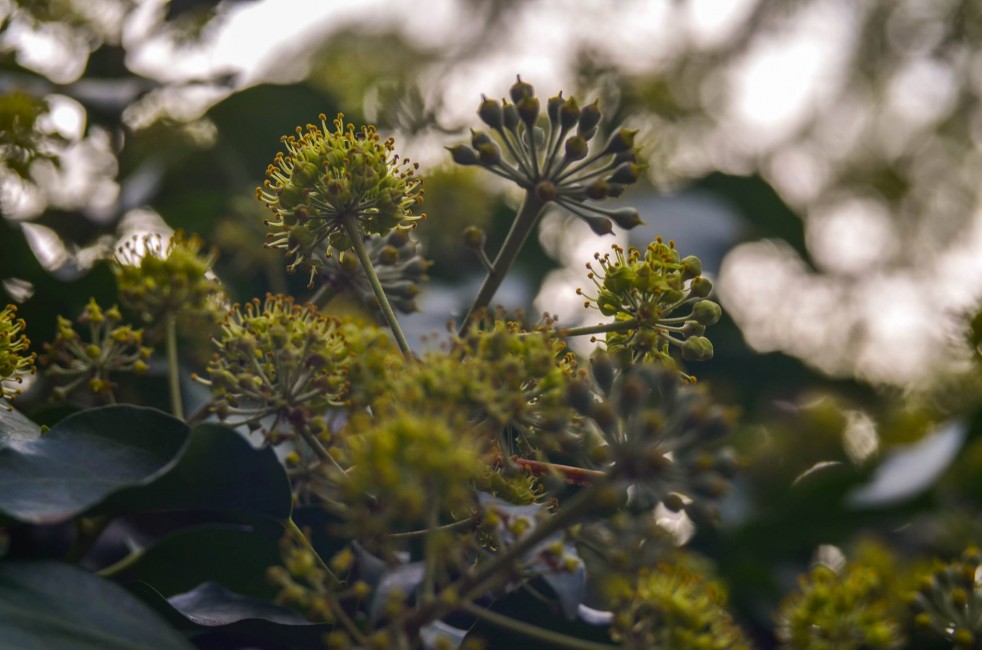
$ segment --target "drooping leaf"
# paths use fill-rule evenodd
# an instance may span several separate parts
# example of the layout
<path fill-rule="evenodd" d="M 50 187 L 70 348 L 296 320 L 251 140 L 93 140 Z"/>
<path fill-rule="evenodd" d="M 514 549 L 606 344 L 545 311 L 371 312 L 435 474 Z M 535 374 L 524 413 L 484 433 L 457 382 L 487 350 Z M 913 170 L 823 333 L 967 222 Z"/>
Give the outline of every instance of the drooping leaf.
<path fill-rule="evenodd" d="M 91 508 L 113 493 L 127 487 L 149 484 L 169 470 L 175 463 L 187 441 L 188 429 L 183 422 L 155 409 L 131 406 L 109 406 L 81 412 L 68 417 L 37 439 L 20 440 L 10 439 L 0 451 L 0 512 L 18 521 L 38 524 L 65 521 Z"/>
<path fill-rule="evenodd" d="M 306 647 L 318 647 L 325 634 L 333 629 L 333 625 L 310 622 L 294 610 L 276 605 L 268 601 L 246 597 L 228 590 L 214 583 L 204 583 L 187 592 L 166 599 L 145 583 L 140 582 L 127 585 L 131 591 L 178 629 L 185 631 L 197 640 L 204 638 L 215 640 L 213 644 L 204 643 L 203 647 Z"/>
<path fill-rule="evenodd" d="M 117 585 L 70 565 L 54 562 L 32 562 L 0 561 L 0 645 L 6 648 L 70 648 L 74 650 L 191 650 L 193 646 L 149 608 Z"/>
<path fill-rule="evenodd" d="M 239 594 L 260 598 L 272 598 L 277 591 L 265 578 L 266 568 L 281 563 L 281 556 L 277 540 L 264 535 L 247 526 L 207 525 L 180 530 L 161 539 L 145 550 L 136 552 L 140 555 L 125 571 L 113 576 L 122 582 L 139 581 L 147 583 L 165 597 L 187 591 L 205 582 L 215 582 Z"/>
<path fill-rule="evenodd" d="M 235 512 L 257 515 L 281 521 L 290 516 L 292 505 L 291 489 L 285 471 L 271 448 L 256 449 L 243 437 L 228 427 L 209 423 L 196 426 L 191 433 L 188 446 L 173 469 L 151 484 L 119 493 L 105 504 L 104 510 L 119 511 L 189 510 Z"/>

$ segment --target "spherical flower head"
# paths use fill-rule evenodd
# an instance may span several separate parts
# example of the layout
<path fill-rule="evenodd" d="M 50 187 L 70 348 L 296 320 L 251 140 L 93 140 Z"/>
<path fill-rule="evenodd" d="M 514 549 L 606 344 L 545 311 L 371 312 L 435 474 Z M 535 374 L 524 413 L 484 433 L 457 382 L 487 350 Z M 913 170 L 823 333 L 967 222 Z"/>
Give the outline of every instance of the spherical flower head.
<path fill-rule="evenodd" d="M 0 313 L 0 398 L 10 399 L 20 394 L 20 390 L 12 385 L 22 383 L 24 374 L 35 374 L 35 353 L 26 353 L 30 343 L 29 339 L 22 333 L 26 325 L 23 319 L 16 319 L 16 305 L 7 305 Z M 8 405 L 2 405 L 7 410 L 12 410 Z"/>
<path fill-rule="evenodd" d="M 716 323 L 722 317 L 718 303 L 706 298 L 712 290 L 712 283 L 701 275 L 701 262 L 693 256 L 681 258 L 673 242 L 664 242 L 659 238 L 643 251 L 630 247 L 626 250 L 615 245 L 612 254 L 594 254 L 597 265 L 587 264 L 589 278 L 597 288 L 594 296 L 578 288 L 577 293 L 586 297 L 585 306 L 594 308 L 623 326 L 606 334 L 607 349 L 613 353 L 625 353 L 635 360 L 648 360 L 673 368 L 677 365 L 670 351 L 674 346 L 685 360 L 702 361 L 713 357 L 712 343 L 704 335 L 706 327 Z M 690 310 L 688 314 L 679 315 L 685 308 Z"/>
<path fill-rule="evenodd" d="M 611 635 L 623 648 L 637 649 L 656 648 L 677 648 L 681 650 L 694 650 L 704 648 L 727 650 L 746 649 L 752 647 L 748 639 L 725 609 L 726 601 L 725 593 L 719 585 L 679 566 L 661 564 L 653 568 L 644 568 L 635 576 L 611 576 L 603 582 L 602 591 L 611 602 L 614 613 Z"/>
<path fill-rule="evenodd" d="M 115 305 L 107 310 L 102 310 L 93 297 L 76 321 L 84 336 L 80 334 L 68 319 L 58 316 L 55 339 L 45 346 L 45 354 L 41 361 L 47 366 L 46 373 L 61 385 L 55 391 L 60 398 L 80 389 L 86 389 L 91 393 L 111 401 L 116 384 L 111 380 L 111 375 L 130 372 L 140 374 L 147 371 L 152 349 L 143 345 L 143 331 L 127 325 L 121 325 L 122 315 Z"/>
<path fill-rule="evenodd" d="M 347 501 L 364 514 L 353 523 L 378 532 L 386 532 L 386 522 L 417 525 L 427 521 L 435 508 L 438 514 L 467 513 L 476 505 L 472 483 L 482 475 L 485 465 L 482 459 L 484 443 L 470 435 L 466 420 L 448 411 L 435 410 L 429 413 L 400 411 L 388 415 L 366 430 L 350 434 L 347 440 L 348 456 L 351 467 L 343 484 Z"/>
<path fill-rule="evenodd" d="M 373 236 L 366 240 L 366 248 L 382 287 L 393 308 L 404 313 L 417 312 L 416 296 L 420 293 L 420 284 L 429 279 L 426 273 L 431 264 L 420 255 L 418 242 L 405 230 L 394 230 L 386 236 Z M 332 257 L 325 260 L 318 273 L 322 281 L 335 291 L 351 293 L 365 306 L 381 320 L 382 314 L 377 299 L 356 255 L 347 254 L 342 257 Z"/>
<path fill-rule="evenodd" d="M 225 299 L 224 289 L 210 271 L 217 256 L 215 248 L 202 254 L 203 242 L 197 235 L 188 236 L 178 229 L 165 243 L 159 233 L 135 237 L 118 248 L 112 268 L 123 304 L 138 313 L 146 323 L 155 323 L 166 315 L 215 318 Z"/>
<path fill-rule="evenodd" d="M 827 566 L 817 565 L 806 575 L 800 577 L 798 590 L 786 598 L 778 610 L 776 632 L 784 647 L 834 649 L 898 648 L 904 646 L 900 623 L 893 617 L 883 578 L 871 567 L 849 563 L 838 572 Z"/>
<path fill-rule="evenodd" d="M 268 294 L 263 303 L 257 299 L 243 306 L 235 305 L 228 313 L 214 341 L 217 351 L 208 365 L 206 378 L 194 377 L 212 390 L 212 410 L 223 420 L 262 429 L 269 439 L 277 441 L 290 437 L 296 428 L 305 427 L 317 435 L 324 431 L 314 430 L 325 410 L 341 404 L 346 388 L 345 374 L 349 354 L 337 320 L 321 314 L 312 306 L 297 306 L 292 298 Z"/>
<path fill-rule="evenodd" d="M 286 151 L 278 153 L 267 170 L 267 180 L 257 191 L 258 199 L 272 210 L 273 216 L 266 222 L 269 229 L 267 247 L 283 248 L 290 261 L 286 269 L 293 271 L 305 264 L 311 268 L 311 282 L 329 254 L 329 246 L 343 252 L 352 248 L 345 225 L 345 219 L 354 219 L 365 234 L 385 235 L 394 229 L 410 229 L 423 216 L 413 214 L 413 209 L 422 202 L 421 180 L 415 177 L 416 165 L 394 153 L 394 139 L 382 140 L 374 126 L 363 126 L 357 131 L 352 123 L 345 125 L 341 114 L 333 121 L 333 130 L 328 127 L 326 115 L 320 114 L 320 127 L 308 123 L 306 133 L 298 127 L 295 136 L 285 136 L 281 139 Z"/>
<path fill-rule="evenodd" d="M 557 204 L 584 221 L 599 235 L 612 232 L 612 221 L 622 228 L 630 229 L 642 223 L 638 211 L 632 208 L 612 209 L 601 206 L 602 199 L 618 197 L 627 186 L 637 181 L 645 167 L 634 144 L 636 131 L 622 128 L 617 130 L 602 144 L 594 140 L 603 116 L 596 102 L 581 108 L 574 97 L 565 98 L 561 94 L 548 100 L 544 115 L 540 115 L 540 103 L 532 86 L 518 79 L 509 92 L 513 103 L 484 98 L 477 113 L 494 135 L 479 131 L 472 132 L 471 144 L 448 148 L 454 161 L 462 165 L 477 165 L 514 182 L 544 202 Z"/>
<path fill-rule="evenodd" d="M 913 596 L 912 607 L 916 613 L 915 622 L 919 627 L 932 630 L 943 637 L 956 648 L 976 648 L 982 636 L 982 625 L 978 613 L 982 607 L 982 553 L 977 547 L 971 546 L 962 553 L 961 557 L 946 563 L 937 562 L 934 571 L 921 579 L 920 590 Z"/>

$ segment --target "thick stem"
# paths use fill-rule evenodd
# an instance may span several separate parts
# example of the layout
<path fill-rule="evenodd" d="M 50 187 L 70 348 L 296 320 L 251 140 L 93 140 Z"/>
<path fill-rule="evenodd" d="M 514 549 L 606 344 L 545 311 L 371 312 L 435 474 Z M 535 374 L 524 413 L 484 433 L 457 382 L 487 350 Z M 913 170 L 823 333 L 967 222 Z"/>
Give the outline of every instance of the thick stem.
<path fill-rule="evenodd" d="M 480 619 L 504 629 L 509 630 L 536 640 L 553 645 L 559 648 L 566 648 L 570 650 L 615 650 L 618 646 L 593 642 L 581 639 L 543 628 L 499 614 L 490 610 L 471 603 L 465 603 L 461 608 L 476 618 Z"/>
<path fill-rule="evenodd" d="M 460 334 L 464 331 L 469 321 L 478 310 L 488 306 L 516 259 L 521 249 L 536 223 L 546 203 L 535 196 L 534 189 L 529 189 L 510 229 L 472 305 L 460 324 Z"/>
<path fill-rule="evenodd" d="M 173 415 L 179 419 L 184 419 L 180 382 L 180 370 L 178 357 L 176 323 L 177 317 L 175 313 L 166 313 L 166 349 L 168 364 L 168 374 L 172 411 Z"/>
<path fill-rule="evenodd" d="M 345 227 L 346 233 L 363 268 L 384 316 L 402 352 L 408 360 L 413 361 L 415 358 L 381 284 L 370 258 L 363 240 L 364 236 L 354 215 L 348 214 L 342 217 L 342 223 Z"/>

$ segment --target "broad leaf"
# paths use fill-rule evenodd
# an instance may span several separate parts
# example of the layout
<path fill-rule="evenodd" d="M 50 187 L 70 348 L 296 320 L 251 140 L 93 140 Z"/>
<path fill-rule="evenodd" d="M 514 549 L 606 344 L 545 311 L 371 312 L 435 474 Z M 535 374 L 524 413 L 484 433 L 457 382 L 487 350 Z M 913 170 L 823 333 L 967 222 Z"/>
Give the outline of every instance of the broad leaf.
<path fill-rule="evenodd" d="M 3 648 L 70 648 L 74 650 L 191 650 L 193 646 L 149 608 L 117 585 L 70 565 L 54 562 L 30 562 L 0 561 L 0 636 Z"/>
<path fill-rule="evenodd" d="M 290 516 L 292 505 L 291 489 L 285 471 L 271 448 L 256 449 L 242 436 L 228 427 L 208 423 L 197 426 L 192 432 L 187 448 L 174 468 L 152 484 L 119 493 L 106 503 L 104 509 L 114 511 L 192 510 L 212 511 L 230 511 L 258 515 L 280 521 Z"/>
<path fill-rule="evenodd" d="M 38 439 L 19 440 L 11 437 L 0 451 L 0 512 L 22 522 L 33 523 L 54 523 L 70 519 L 97 504 L 111 494 L 126 487 L 149 484 L 171 468 L 187 441 L 188 429 L 183 422 L 157 410 L 131 406 L 109 406 L 78 413 L 68 417 Z"/>
<path fill-rule="evenodd" d="M 8 403 L 4 400 L 0 400 L 0 448 L 12 443 L 21 443 L 37 439 L 40 435 L 40 427 L 15 409 L 7 411 Z"/>
<path fill-rule="evenodd" d="M 112 576 L 122 582 L 138 581 L 147 583 L 166 597 L 189 590 L 203 583 L 213 581 L 240 594 L 261 598 L 273 598 L 277 590 L 264 578 L 267 568 L 281 563 L 281 554 L 277 540 L 268 537 L 247 526 L 209 525 L 180 530 L 161 539 L 145 550 L 135 552 L 139 555 L 124 571 Z"/>

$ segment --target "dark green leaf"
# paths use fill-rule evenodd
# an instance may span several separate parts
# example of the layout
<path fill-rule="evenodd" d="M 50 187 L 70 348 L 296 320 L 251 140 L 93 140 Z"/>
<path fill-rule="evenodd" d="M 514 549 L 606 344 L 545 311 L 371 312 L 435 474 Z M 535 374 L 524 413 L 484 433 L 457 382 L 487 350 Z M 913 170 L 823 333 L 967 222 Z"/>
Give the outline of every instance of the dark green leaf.
<path fill-rule="evenodd" d="M 15 409 L 10 411 L 5 409 L 6 401 L 0 399 L 0 448 L 15 442 L 21 443 L 37 439 L 40 435 L 40 427 Z"/>
<path fill-rule="evenodd" d="M 0 512 L 22 522 L 35 523 L 55 523 L 69 519 L 87 510 L 114 492 L 126 487 L 149 484 L 172 467 L 187 441 L 187 426 L 182 422 L 158 410 L 131 406 L 110 406 L 93 409 L 70 416 L 39 438 L 25 441 L 11 439 L 0 451 Z"/>
<path fill-rule="evenodd" d="M 266 568 L 281 563 L 281 556 L 277 540 L 268 538 L 250 527 L 222 525 L 209 525 L 180 530 L 160 540 L 144 551 L 140 557 L 122 573 L 113 576 L 123 582 L 140 581 L 152 585 L 156 591 L 167 597 L 187 591 L 204 582 L 213 581 L 240 594 L 261 598 L 272 598 L 277 591 L 265 578 Z"/>
<path fill-rule="evenodd" d="M 271 448 L 256 449 L 242 436 L 228 427 L 208 423 L 197 426 L 192 432 L 188 446 L 174 469 L 150 485 L 124 491 L 107 501 L 102 510 L 111 511 L 193 510 L 212 511 L 230 511 L 258 515 L 280 521 L 289 517 L 292 509 L 292 493 L 286 473 Z"/>
<path fill-rule="evenodd" d="M 193 648 L 177 631 L 170 627 L 154 612 L 118 586 L 73 566 L 54 562 L 7 562 L 0 563 L 0 636 L 3 648 L 70 648 L 74 650 L 189 650 Z"/>

